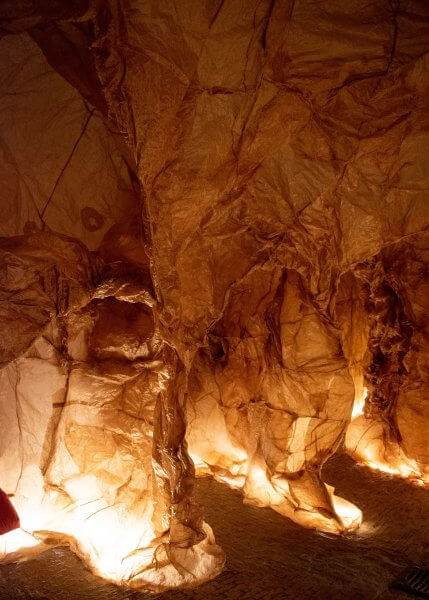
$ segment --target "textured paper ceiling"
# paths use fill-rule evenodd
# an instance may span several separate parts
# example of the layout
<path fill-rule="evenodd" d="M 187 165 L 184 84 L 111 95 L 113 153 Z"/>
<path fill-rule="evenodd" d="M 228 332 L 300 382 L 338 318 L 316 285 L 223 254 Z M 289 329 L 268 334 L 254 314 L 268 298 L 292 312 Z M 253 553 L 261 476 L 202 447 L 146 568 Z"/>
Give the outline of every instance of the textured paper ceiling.
<path fill-rule="evenodd" d="M 0 537 L 5 561 L 17 559 L 38 544 L 69 543 L 98 573 L 111 580 L 158 589 L 195 585 L 219 573 L 225 559 L 191 494 L 195 468 L 241 489 L 248 502 L 270 506 L 301 525 L 339 534 L 357 528 L 361 520 L 360 511 L 321 480 L 321 466 L 342 444 L 358 460 L 423 485 L 429 470 L 428 340 L 429 94 L 429 6 L 423 0 L 362 2 L 262 0 L 12 1 L 0 5 L 0 171 L 0 326 L 0 428 L 0 483 L 18 510 L 22 528 Z"/>

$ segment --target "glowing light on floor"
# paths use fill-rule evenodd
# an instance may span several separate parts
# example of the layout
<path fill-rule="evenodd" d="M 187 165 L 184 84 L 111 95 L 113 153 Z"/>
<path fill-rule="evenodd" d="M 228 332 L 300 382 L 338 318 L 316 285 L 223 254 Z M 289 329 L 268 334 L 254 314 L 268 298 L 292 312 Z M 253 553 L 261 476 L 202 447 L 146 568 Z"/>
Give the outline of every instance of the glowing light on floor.
<path fill-rule="evenodd" d="M 213 474 L 215 479 L 235 489 L 242 489 L 246 501 L 259 506 L 269 506 L 279 513 L 305 527 L 335 534 L 353 531 L 359 527 L 362 522 L 362 514 L 359 508 L 346 500 L 334 495 L 334 489 L 326 484 L 326 490 L 330 497 L 336 518 L 323 515 L 315 508 L 299 509 L 298 504 L 291 499 L 288 481 L 285 477 L 276 476 L 271 479 L 267 472 L 267 468 L 260 461 L 242 460 L 241 465 L 231 465 L 230 471 L 214 469 Z M 210 472 L 208 465 L 198 456 L 193 453 L 193 457 L 197 475 L 203 476 Z"/>
<path fill-rule="evenodd" d="M 391 475 L 401 477 L 421 486 L 429 485 L 429 473 L 424 473 L 416 461 L 407 457 L 397 442 L 389 440 L 386 429 L 386 423 L 367 418 L 362 414 L 356 416 L 352 421 L 347 431 L 345 442 L 347 450 L 356 461 L 373 469 Z"/>

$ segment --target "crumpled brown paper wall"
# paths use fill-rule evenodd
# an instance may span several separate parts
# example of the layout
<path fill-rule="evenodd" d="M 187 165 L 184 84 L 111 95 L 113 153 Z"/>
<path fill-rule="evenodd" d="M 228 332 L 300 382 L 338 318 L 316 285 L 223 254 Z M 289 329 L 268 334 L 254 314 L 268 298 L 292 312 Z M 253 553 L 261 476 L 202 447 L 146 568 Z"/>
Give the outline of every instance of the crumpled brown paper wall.
<path fill-rule="evenodd" d="M 200 511 L 191 501 L 193 470 L 186 447 L 201 471 L 209 472 L 241 488 L 254 503 L 267 504 L 305 525 L 338 532 L 358 525 L 359 513 L 336 497 L 320 478 L 321 465 L 343 441 L 355 402 L 368 390 L 364 414 L 354 419 L 347 433 L 346 447 L 359 459 L 383 464 L 400 473 L 405 462 L 419 478 L 427 468 L 427 326 L 424 315 L 427 292 L 425 237 L 428 221 L 426 148 L 428 144 L 428 7 L 421 1 L 359 3 L 292 1 L 151 2 L 108 2 L 38 3 L 5 2 L 0 12 L 5 49 L 2 101 L 12 115 L 14 128 L 6 121 L 6 181 L 4 235 L 33 234 L 6 242 L 15 265 L 27 244 L 28 273 L 38 273 L 31 281 L 31 325 L 26 298 L 9 301 L 23 283 L 12 274 L 5 289 L 5 324 L 13 310 L 20 336 L 4 345 L 7 359 L 27 360 L 22 353 L 55 315 L 62 317 L 62 339 L 56 351 L 73 370 L 77 394 L 85 396 L 96 380 L 101 398 L 111 385 L 126 389 L 107 422 L 118 429 L 107 442 L 96 437 L 108 418 L 92 393 L 85 409 L 68 408 L 56 426 L 59 438 L 51 444 L 58 461 L 69 452 L 82 478 L 91 472 L 112 505 L 111 489 L 120 489 L 130 461 L 139 463 L 139 477 L 152 478 L 153 484 L 141 483 L 155 531 L 163 542 L 158 574 L 146 572 L 135 580 L 158 587 L 193 583 L 219 571 L 223 558 L 205 530 Z M 41 286 L 39 248 L 48 238 L 54 246 L 66 244 L 71 263 L 54 275 L 66 289 L 80 289 L 73 302 L 56 304 L 57 288 Z M 131 432 L 118 416 L 130 394 L 152 413 L 140 435 L 153 437 L 150 472 L 148 441 L 144 457 L 129 450 Z M 79 439 L 104 449 L 95 461 L 79 454 Z M 29 99 L 30 61 L 38 90 L 33 104 Z M 140 367 L 152 377 L 133 388 Z M 47 229 L 76 239 L 50 238 Z M 142 513 L 123 502 L 132 518 Z M 61 258 L 44 257 L 51 269 Z M 365 431 L 363 450 L 354 442 Z M 75 248 L 82 254 L 76 275 Z M 151 334 L 142 339 L 139 327 Z M 18 469 L 11 458 L 8 470 Z"/>
<path fill-rule="evenodd" d="M 427 474 L 429 450 L 427 435 L 428 406 L 425 401 L 428 391 L 427 371 L 428 301 L 427 259 L 428 253 L 428 236 L 423 236 L 413 241 L 404 240 L 383 249 L 380 254 L 357 266 L 352 274 L 348 275 L 348 286 L 345 281 L 340 284 L 338 316 L 346 326 L 348 346 L 344 351 L 355 366 L 355 381 L 366 386 L 367 394 L 363 414 L 351 423 L 347 433 L 346 448 L 358 459 L 380 464 L 387 470 L 392 469 L 399 474 L 414 477 Z M 350 326 L 348 311 L 353 304 L 353 313 L 360 315 L 360 328 Z"/>

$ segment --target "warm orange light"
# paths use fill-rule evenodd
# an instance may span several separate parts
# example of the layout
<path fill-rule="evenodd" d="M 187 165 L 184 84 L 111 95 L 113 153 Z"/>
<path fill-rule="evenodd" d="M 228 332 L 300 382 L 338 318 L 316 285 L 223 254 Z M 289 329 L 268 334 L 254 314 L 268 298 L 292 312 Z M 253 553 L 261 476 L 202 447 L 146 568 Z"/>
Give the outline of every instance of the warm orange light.
<path fill-rule="evenodd" d="M 68 506 L 53 502 L 49 495 L 40 504 L 25 498 L 19 498 L 14 503 L 21 517 L 22 528 L 0 537 L 0 559 L 4 560 L 17 554 L 25 555 L 28 549 L 44 548 L 43 539 L 66 540 L 77 553 L 84 557 L 98 575 L 115 582 L 125 582 L 133 578 L 137 571 L 151 563 L 155 548 L 150 546 L 151 541 L 156 537 L 149 516 L 137 519 L 121 506 L 108 506 L 104 499 L 78 503 Z M 86 490 L 81 489 L 82 499 L 87 496 Z"/>
<path fill-rule="evenodd" d="M 27 558 L 35 553 L 43 551 L 51 544 L 68 544 L 90 567 L 94 573 L 112 582 L 134 587 L 143 586 L 156 589 L 194 584 L 199 577 L 206 578 L 206 573 L 218 569 L 219 558 L 207 551 L 207 544 L 215 544 L 211 528 L 206 524 L 202 525 L 207 537 L 192 547 L 191 551 L 177 549 L 174 562 L 183 564 L 183 571 L 179 570 L 168 560 L 161 560 L 161 564 L 156 564 L 155 555 L 158 560 L 160 546 L 169 540 L 157 538 L 151 521 L 152 507 L 146 508 L 146 514 L 134 506 L 132 510 L 121 504 L 109 506 L 104 499 L 82 501 L 67 505 L 54 495 L 47 493 L 39 503 L 24 497 L 13 498 L 14 504 L 20 516 L 23 528 L 12 531 L 0 537 L 0 562 L 10 562 Z M 79 491 L 81 498 L 88 498 L 88 490 L 82 481 Z"/>
<path fill-rule="evenodd" d="M 363 415 L 364 411 L 365 401 L 368 393 L 368 389 L 365 387 L 363 387 L 362 393 L 357 396 L 356 396 L 353 407 L 352 412 L 351 420 L 353 420 L 357 417 L 361 415 Z"/>
<path fill-rule="evenodd" d="M 408 479 L 414 483 L 421 485 L 429 485 L 429 474 L 423 473 L 416 461 L 408 458 L 397 443 L 386 441 L 385 426 L 381 421 L 375 421 L 367 418 L 362 414 L 353 418 L 346 435 L 345 444 L 348 451 L 357 461 L 366 465 L 375 470 Z"/>
<path fill-rule="evenodd" d="M 270 478 L 265 467 L 260 461 L 247 459 L 239 465 L 231 465 L 230 470 L 214 471 L 214 478 L 234 488 L 243 490 L 246 500 L 259 506 L 269 506 L 278 512 L 305 527 L 331 533 L 341 533 L 357 529 L 362 522 L 362 514 L 359 508 L 346 500 L 334 495 L 334 488 L 326 486 L 331 499 L 334 510 L 337 516 L 337 521 L 321 514 L 316 509 L 312 510 L 300 511 L 297 505 L 291 499 L 288 483 L 286 477 L 276 477 Z M 207 464 L 199 457 L 193 453 L 193 457 L 197 475 L 205 475 L 209 472 Z"/>
<path fill-rule="evenodd" d="M 11 561 L 19 557 L 19 553 L 33 549 L 41 545 L 41 542 L 33 536 L 20 528 L 21 529 L 16 529 L 0 536 L 0 560 L 3 561 L 8 556 Z"/>

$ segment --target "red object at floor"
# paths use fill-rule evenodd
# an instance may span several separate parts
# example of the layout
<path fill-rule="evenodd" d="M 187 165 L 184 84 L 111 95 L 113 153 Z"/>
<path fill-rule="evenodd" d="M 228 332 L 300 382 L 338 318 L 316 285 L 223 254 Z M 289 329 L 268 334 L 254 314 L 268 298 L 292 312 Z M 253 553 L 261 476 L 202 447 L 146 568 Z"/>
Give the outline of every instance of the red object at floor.
<path fill-rule="evenodd" d="M 6 493 L 0 488 L 0 535 L 4 534 L 20 527 L 20 522 L 19 517 L 14 507 L 8 497 Z"/>

